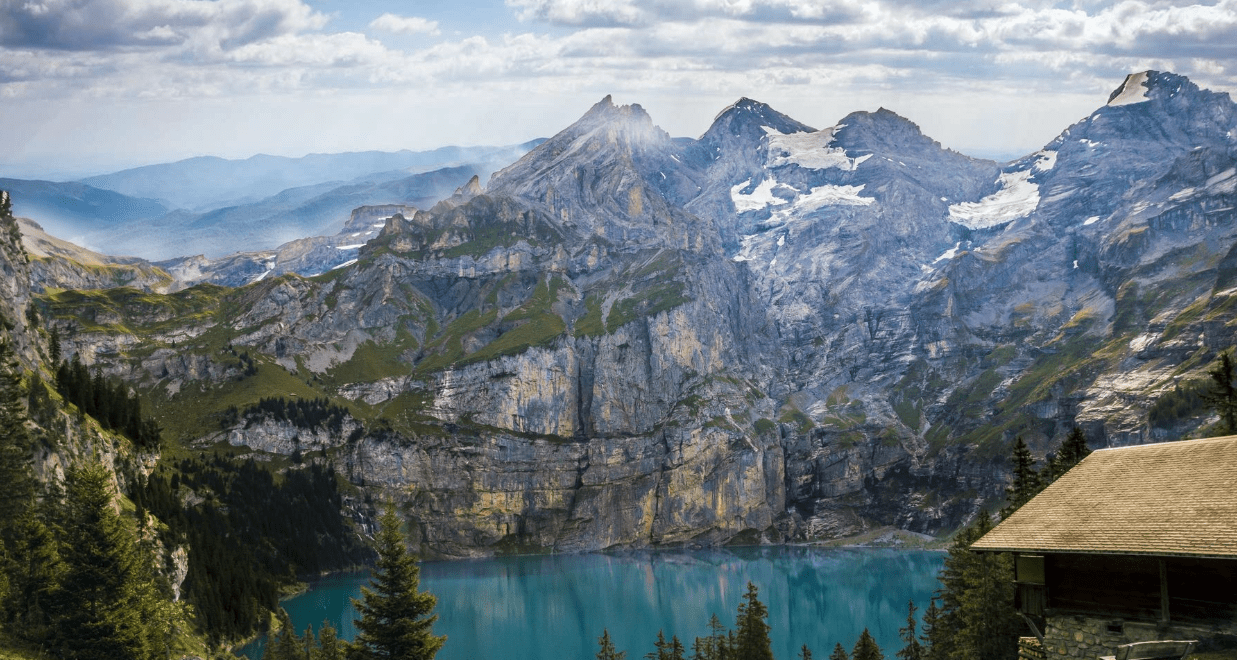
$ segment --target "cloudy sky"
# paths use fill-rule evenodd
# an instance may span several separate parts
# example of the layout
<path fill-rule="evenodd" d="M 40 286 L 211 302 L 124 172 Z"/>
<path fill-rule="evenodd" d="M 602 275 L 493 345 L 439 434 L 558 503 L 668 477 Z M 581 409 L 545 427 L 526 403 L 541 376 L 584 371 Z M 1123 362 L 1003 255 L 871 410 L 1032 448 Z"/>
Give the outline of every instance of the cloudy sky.
<path fill-rule="evenodd" d="M 1128 72 L 1150 69 L 1176 71 L 1211 89 L 1237 91 L 1237 0 L 1095 0 L 1006 2 L 982 0 L 182 0 L 0 0 L 0 175 L 58 178 L 201 155 L 245 157 L 258 153 L 298 156 L 306 153 L 514 143 L 555 133 L 608 93 L 619 103 L 639 103 L 672 135 L 699 136 L 717 112 L 741 96 L 756 98 L 812 126 L 829 126 L 851 111 L 886 107 L 908 117 L 945 145 L 973 155 L 1009 157 L 1032 151 L 1102 103 Z"/>

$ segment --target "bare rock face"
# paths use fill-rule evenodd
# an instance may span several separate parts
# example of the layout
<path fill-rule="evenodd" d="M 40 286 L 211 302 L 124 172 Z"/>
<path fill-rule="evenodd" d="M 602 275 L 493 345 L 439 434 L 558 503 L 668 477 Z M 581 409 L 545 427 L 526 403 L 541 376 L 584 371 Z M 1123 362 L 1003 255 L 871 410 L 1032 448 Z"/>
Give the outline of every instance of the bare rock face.
<path fill-rule="evenodd" d="M 188 289 L 159 300 L 53 301 L 57 323 L 89 317 L 93 329 L 76 333 L 72 346 L 110 372 L 130 374 L 172 403 L 191 402 L 203 411 L 194 440 L 221 440 L 279 453 L 323 451 L 358 485 L 382 489 L 404 500 L 422 553 L 442 555 L 840 537 L 887 524 L 932 535 L 964 524 L 1003 498 L 1010 442 L 1020 434 L 1042 457 L 1075 425 L 1085 428 L 1095 446 L 1173 439 L 1206 423 L 1202 410 L 1190 421 L 1149 419 L 1149 409 L 1231 345 L 1237 287 L 1237 114 L 1231 101 L 1171 74 L 1150 72 L 1128 79 L 1108 103 L 1035 153 L 1004 165 L 947 151 L 909 121 L 886 110 L 852 113 L 834 126 L 816 131 L 748 98 L 725 110 L 700 140 L 671 140 L 640 108 L 601 101 L 576 123 L 481 184 L 474 179 L 429 210 L 359 209 L 353 219 L 378 231 L 349 265 L 309 278 L 275 274 L 238 289 Z M 323 435 L 276 424 L 210 428 L 229 383 L 248 378 L 254 391 L 294 391 L 346 403 L 353 416 L 344 429 Z M 245 375 L 236 352 L 258 357 L 257 375 Z"/>

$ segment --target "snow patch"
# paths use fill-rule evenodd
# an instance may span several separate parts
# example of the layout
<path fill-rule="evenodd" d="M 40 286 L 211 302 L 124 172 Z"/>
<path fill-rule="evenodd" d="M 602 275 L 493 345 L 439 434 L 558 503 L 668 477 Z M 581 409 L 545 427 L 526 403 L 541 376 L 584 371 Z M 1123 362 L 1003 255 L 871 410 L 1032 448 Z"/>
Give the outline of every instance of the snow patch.
<path fill-rule="evenodd" d="M 331 268 L 330 270 L 334 270 L 346 267 L 355 264 L 358 260 L 354 258 L 354 259 L 349 260 Z"/>
<path fill-rule="evenodd" d="M 836 132 L 846 125 L 840 124 L 836 126 L 809 133 L 782 134 L 766 127 L 768 151 L 770 159 L 767 166 L 776 167 L 794 164 L 804 168 L 820 170 L 834 168 L 852 171 L 869 158 L 871 153 L 854 159 L 849 157 L 843 148 L 832 146 Z"/>
<path fill-rule="evenodd" d="M 954 247 L 944 252 L 932 262 L 934 264 L 944 260 L 951 260 L 956 257 L 961 247 L 961 242 L 958 242 Z"/>
<path fill-rule="evenodd" d="M 858 194 L 864 189 L 866 184 L 862 184 L 858 186 L 842 185 L 825 185 L 812 188 L 810 192 L 797 198 L 791 208 L 785 211 L 779 211 L 778 214 L 802 214 L 810 212 L 825 206 L 834 205 L 864 206 L 872 204 L 876 199 L 869 197 L 862 197 Z"/>
<path fill-rule="evenodd" d="M 1186 199 L 1195 193 L 1195 188 L 1191 187 L 1187 187 L 1170 196 L 1168 199 L 1171 201 L 1181 201 Z"/>
<path fill-rule="evenodd" d="M 778 248 L 784 246 L 785 242 L 785 234 L 783 234 L 778 238 L 777 244 Z"/>
<path fill-rule="evenodd" d="M 774 179 L 769 178 L 761 182 L 752 193 L 745 195 L 740 192 L 752 183 L 750 178 L 744 182 L 731 187 L 731 197 L 737 212 L 742 212 L 762 209 L 769 205 L 776 205 L 785 204 L 786 200 L 775 197 L 772 193 L 773 189 L 779 185 Z"/>
<path fill-rule="evenodd" d="M 1112 106 L 1121 106 L 1139 103 L 1150 100 L 1146 93 L 1150 90 L 1146 85 L 1148 78 L 1146 71 L 1128 75 L 1125 80 L 1120 91 L 1107 105 Z"/>
<path fill-rule="evenodd" d="M 1083 222 L 1083 226 L 1088 226 L 1093 224 L 1099 220 L 1099 216 L 1093 216 L 1088 218 Z"/>
<path fill-rule="evenodd" d="M 372 224 L 373 228 L 380 229 L 384 227 L 385 226 L 385 222 L 381 222 L 383 223 L 378 223 Z"/>
<path fill-rule="evenodd" d="M 998 191 L 976 202 L 964 202 L 949 206 L 949 216 L 951 221 L 971 229 L 983 229 L 1007 223 L 1026 216 L 1035 210 L 1039 202 L 1038 185 L 1029 181 L 1033 169 L 1028 169 L 1020 172 L 1002 173 L 997 181 L 1001 186 Z"/>
<path fill-rule="evenodd" d="M 359 249 L 366 244 L 352 244 L 348 245 L 336 246 L 336 249 L 343 250 Z"/>
<path fill-rule="evenodd" d="M 273 272 L 273 269 L 264 272 L 260 275 L 253 279 L 250 283 L 255 283 L 261 281 Z"/>

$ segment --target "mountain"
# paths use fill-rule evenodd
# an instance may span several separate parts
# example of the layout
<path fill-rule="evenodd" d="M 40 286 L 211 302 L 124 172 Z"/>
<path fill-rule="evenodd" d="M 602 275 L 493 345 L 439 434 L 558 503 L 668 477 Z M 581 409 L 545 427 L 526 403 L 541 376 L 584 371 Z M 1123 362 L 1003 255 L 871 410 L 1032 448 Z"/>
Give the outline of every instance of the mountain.
<path fill-rule="evenodd" d="M 393 204 L 427 207 L 446 197 L 472 177 L 489 174 L 480 164 L 441 169 L 381 182 L 366 181 L 341 185 L 330 183 L 286 190 L 255 203 L 217 209 L 203 214 L 175 213 L 145 222 L 128 223 L 123 229 L 93 238 L 96 243 L 105 243 L 111 251 L 164 260 L 200 253 L 214 260 L 240 251 L 273 250 L 283 244 L 306 237 L 334 234 L 349 218 L 352 210 L 360 206 Z"/>
<path fill-rule="evenodd" d="M 81 183 L 135 197 L 158 199 L 169 208 L 204 212 L 228 206 L 238 206 L 258 202 L 286 190 L 331 182 L 340 183 L 365 177 L 371 183 L 400 179 L 417 173 L 472 163 L 507 163 L 531 149 L 538 141 L 527 144 L 497 147 L 450 147 L 418 152 L 403 150 L 396 152 L 369 151 L 332 154 L 312 154 L 297 158 L 282 157 L 260 154 L 241 160 L 212 157 L 197 157 L 171 163 L 145 166 L 82 179 Z"/>
<path fill-rule="evenodd" d="M 88 237 L 94 232 L 122 227 L 128 224 L 146 221 L 161 217 L 168 213 L 168 208 L 153 199 L 137 198 L 79 183 L 67 183 L 14 179 L 0 179 L 0 188 L 9 192 L 13 202 L 13 213 L 20 216 L 36 218 L 58 235 L 78 238 Z"/>
<path fill-rule="evenodd" d="M 414 542 L 429 556 L 836 538 L 885 525 L 938 535 L 1002 501 L 1013 439 L 1021 435 L 1041 458 L 1078 425 L 1097 447 L 1180 437 L 1210 423 L 1186 394 L 1218 352 L 1234 345 L 1237 244 L 1237 110 L 1227 95 L 1207 92 L 1174 74 L 1147 72 L 1126 78 L 1104 105 L 1036 152 L 1002 165 L 946 150 L 909 120 L 885 109 L 853 113 L 817 131 L 747 98 L 725 109 L 699 139 L 672 139 L 638 106 L 616 106 L 607 96 L 574 123 L 480 185 L 476 179 L 428 208 L 358 211 L 353 227 L 383 225 L 350 262 L 311 278 L 277 273 L 263 261 L 237 289 L 203 285 L 161 297 L 110 296 L 103 316 L 97 300 L 51 292 L 38 299 L 41 310 L 68 336 L 64 343 L 107 372 L 138 381 L 172 434 L 193 447 L 222 442 L 290 456 L 320 451 L 359 487 L 385 490 L 405 501 Z M 348 421 L 336 431 L 284 421 L 242 422 L 228 408 L 290 395 L 328 399 L 348 409 Z M 237 361 L 238 348 L 258 365 Z"/>

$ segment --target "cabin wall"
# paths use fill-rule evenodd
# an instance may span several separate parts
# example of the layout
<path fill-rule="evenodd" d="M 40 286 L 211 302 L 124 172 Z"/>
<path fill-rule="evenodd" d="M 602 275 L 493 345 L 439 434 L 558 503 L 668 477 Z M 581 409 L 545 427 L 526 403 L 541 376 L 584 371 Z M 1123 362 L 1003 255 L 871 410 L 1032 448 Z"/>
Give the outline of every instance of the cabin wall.
<path fill-rule="evenodd" d="M 1114 619 L 1074 615 L 1049 615 L 1044 633 L 1044 646 L 1047 658 L 1068 658 L 1093 659 L 1106 655 L 1114 655 L 1118 646 L 1135 642 L 1163 640 L 1199 640 L 1202 649 L 1223 648 L 1230 645 L 1237 632 L 1237 624 L 1207 624 L 1171 623 L 1167 626 L 1144 622 L 1119 621 L 1119 632 L 1114 632 Z"/>
<path fill-rule="evenodd" d="M 1237 561 L 1220 559 L 1165 558 L 1164 563 L 1169 607 L 1167 623 L 1163 620 L 1160 558 L 1104 555 L 1050 555 L 1045 557 L 1046 608 L 1044 646 L 1048 658 L 1092 658 L 1114 654 L 1118 646 L 1134 642 L 1161 640 L 1199 640 L 1204 648 L 1215 642 L 1237 640 Z"/>

